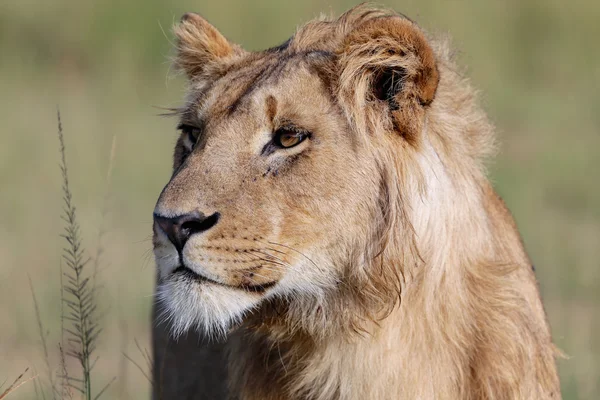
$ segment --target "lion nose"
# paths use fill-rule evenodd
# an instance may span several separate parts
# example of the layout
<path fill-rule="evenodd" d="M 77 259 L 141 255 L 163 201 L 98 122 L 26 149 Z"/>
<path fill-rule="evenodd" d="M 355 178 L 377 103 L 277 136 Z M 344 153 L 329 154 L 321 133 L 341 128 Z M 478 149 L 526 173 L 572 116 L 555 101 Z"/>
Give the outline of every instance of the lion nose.
<path fill-rule="evenodd" d="M 167 217 L 154 213 L 154 221 L 167 236 L 179 252 L 181 252 L 186 243 L 191 236 L 195 234 L 204 232 L 215 226 L 221 216 L 217 211 L 208 217 L 199 212 L 195 212 L 174 217 Z"/>

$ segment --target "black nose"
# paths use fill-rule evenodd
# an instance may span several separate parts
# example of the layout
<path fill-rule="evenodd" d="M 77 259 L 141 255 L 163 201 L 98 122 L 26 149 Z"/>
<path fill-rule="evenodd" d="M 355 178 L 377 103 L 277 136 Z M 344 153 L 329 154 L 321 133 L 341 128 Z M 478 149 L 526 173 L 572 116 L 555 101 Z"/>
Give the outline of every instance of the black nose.
<path fill-rule="evenodd" d="M 216 212 L 209 216 L 205 216 L 199 212 L 193 212 L 193 213 L 181 215 L 176 217 L 165 217 L 154 213 L 154 219 L 158 226 L 162 229 L 179 252 L 181 252 L 186 243 L 191 236 L 197 233 L 205 232 L 214 226 L 220 218 L 220 214 Z"/>

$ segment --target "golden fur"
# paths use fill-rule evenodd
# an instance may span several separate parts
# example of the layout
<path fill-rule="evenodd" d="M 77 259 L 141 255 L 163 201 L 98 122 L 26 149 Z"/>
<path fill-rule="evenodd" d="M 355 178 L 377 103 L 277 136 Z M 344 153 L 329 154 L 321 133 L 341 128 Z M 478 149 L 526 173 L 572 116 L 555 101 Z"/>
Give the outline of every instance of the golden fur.
<path fill-rule="evenodd" d="M 159 271 L 157 295 L 174 336 L 193 329 L 207 335 L 227 338 L 229 396 L 240 400 L 313 399 L 559 399 L 560 391 L 554 360 L 555 352 L 533 272 L 511 215 L 486 178 L 483 162 L 494 152 L 494 132 L 476 101 L 474 91 L 454 66 L 447 43 L 429 38 L 415 23 L 393 12 L 362 5 L 333 20 L 322 19 L 306 23 L 285 45 L 252 54 L 227 41 L 216 29 L 197 14 L 186 14 L 175 30 L 178 50 L 176 64 L 191 80 L 186 105 L 177 111 L 183 123 L 202 130 L 195 145 L 186 133 L 180 137 L 175 150 L 174 174 L 158 199 L 155 214 L 170 217 L 198 211 L 205 215 L 220 212 L 219 222 L 207 231 L 191 236 L 180 255 L 155 223 L 154 245 Z M 273 132 L 288 126 L 310 134 L 307 140 L 287 150 L 272 147 Z M 201 381 L 204 377 L 187 360 L 175 357 L 170 365 Z M 215 282 L 194 281 L 175 272 L 182 265 Z M 169 351 L 161 341 L 154 353 Z"/>

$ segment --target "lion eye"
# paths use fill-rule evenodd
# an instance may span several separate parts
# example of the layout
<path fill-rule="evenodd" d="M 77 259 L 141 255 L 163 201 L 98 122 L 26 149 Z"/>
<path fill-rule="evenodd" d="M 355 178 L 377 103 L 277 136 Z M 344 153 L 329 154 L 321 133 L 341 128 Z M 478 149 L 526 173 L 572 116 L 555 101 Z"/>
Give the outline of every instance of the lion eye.
<path fill-rule="evenodd" d="M 305 140 L 309 135 L 305 132 L 300 132 L 288 129 L 283 129 L 283 128 L 276 131 L 274 140 L 275 144 L 283 148 L 290 148 L 295 146 Z"/>
<path fill-rule="evenodd" d="M 178 126 L 178 129 L 182 131 L 183 133 L 187 135 L 189 141 L 194 145 L 197 141 L 201 133 L 201 129 L 190 125 L 182 124 Z"/>

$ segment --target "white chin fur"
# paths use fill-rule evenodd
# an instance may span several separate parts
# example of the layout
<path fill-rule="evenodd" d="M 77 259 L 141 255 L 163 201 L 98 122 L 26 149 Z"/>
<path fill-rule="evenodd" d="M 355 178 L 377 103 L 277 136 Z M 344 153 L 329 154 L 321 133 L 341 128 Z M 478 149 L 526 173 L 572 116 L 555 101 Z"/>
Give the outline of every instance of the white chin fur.
<path fill-rule="evenodd" d="M 160 319 L 169 323 L 172 335 L 176 338 L 190 330 L 195 329 L 212 339 L 224 337 L 232 326 L 240 322 L 245 313 L 257 305 L 261 299 L 255 294 L 204 282 L 202 283 L 180 277 L 172 276 L 163 281 L 157 289 L 157 300 L 163 304 L 164 308 L 163 314 Z"/>

